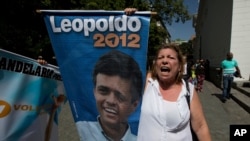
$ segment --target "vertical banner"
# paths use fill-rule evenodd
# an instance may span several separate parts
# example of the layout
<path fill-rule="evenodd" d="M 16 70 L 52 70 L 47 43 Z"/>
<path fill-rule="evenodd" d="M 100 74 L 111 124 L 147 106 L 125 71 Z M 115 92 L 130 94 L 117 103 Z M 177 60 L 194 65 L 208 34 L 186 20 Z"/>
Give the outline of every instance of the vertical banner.
<path fill-rule="evenodd" d="M 94 140 L 121 139 L 130 141 L 136 139 L 138 125 L 140 113 L 141 98 L 144 88 L 144 84 L 146 73 L 147 50 L 150 19 L 150 12 L 137 12 L 131 16 L 124 15 L 124 11 L 108 11 L 100 10 L 96 11 L 88 10 L 40 10 L 43 15 L 61 73 L 74 119 L 81 139 L 85 141 L 90 140 Z"/>
<path fill-rule="evenodd" d="M 57 67 L 48 65 L 42 66 L 35 60 L 10 52 L 0 49 L 0 126 L 0 141 L 30 141 L 34 140 L 39 141 L 58 141 L 58 115 L 60 111 L 60 106 L 58 102 L 63 98 L 64 100 L 64 89 L 60 74 Z"/>

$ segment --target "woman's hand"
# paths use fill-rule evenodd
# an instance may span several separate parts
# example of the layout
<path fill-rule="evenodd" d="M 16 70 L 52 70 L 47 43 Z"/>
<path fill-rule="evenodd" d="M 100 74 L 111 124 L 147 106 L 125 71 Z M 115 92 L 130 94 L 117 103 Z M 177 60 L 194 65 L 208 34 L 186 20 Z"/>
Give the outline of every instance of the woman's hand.
<path fill-rule="evenodd" d="M 126 15 L 130 15 L 134 14 L 137 10 L 136 8 L 125 8 L 124 11 Z"/>
<path fill-rule="evenodd" d="M 37 60 L 38 63 L 42 65 L 46 65 L 47 63 L 48 62 L 41 57 L 43 56 L 39 56 Z"/>

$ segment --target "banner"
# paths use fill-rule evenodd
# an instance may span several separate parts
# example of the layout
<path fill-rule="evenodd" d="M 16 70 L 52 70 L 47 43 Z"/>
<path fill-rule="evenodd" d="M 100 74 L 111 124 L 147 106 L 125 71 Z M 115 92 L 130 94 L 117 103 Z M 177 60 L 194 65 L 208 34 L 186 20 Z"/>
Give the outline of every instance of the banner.
<path fill-rule="evenodd" d="M 147 50 L 150 19 L 150 12 L 137 12 L 131 16 L 124 15 L 124 11 L 84 10 L 40 10 L 43 15 L 50 38 L 62 76 L 73 116 L 80 136 L 81 140 L 99 140 L 107 138 L 113 138 L 105 131 L 109 129 L 117 131 L 122 129 L 128 119 L 129 126 L 133 135 L 137 136 L 137 131 L 140 113 L 141 97 L 143 91 L 146 73 Z M 123 123 L 123 125 L 116 124 L 114 123 Z M 103 130 L 96 133 L 94 133 L 98 130 Z"/>
<path fill-rule="evenodd" d="M 60 74 L 57 67 L 50 65 L 42 66 L 35 60 L 10 52 L 0 49 L 0 126 L 0 141 L 50 141 L 58 141 L 58 115 L 60 111 L 60 104 L 64 99 L 64 89 Z"/>

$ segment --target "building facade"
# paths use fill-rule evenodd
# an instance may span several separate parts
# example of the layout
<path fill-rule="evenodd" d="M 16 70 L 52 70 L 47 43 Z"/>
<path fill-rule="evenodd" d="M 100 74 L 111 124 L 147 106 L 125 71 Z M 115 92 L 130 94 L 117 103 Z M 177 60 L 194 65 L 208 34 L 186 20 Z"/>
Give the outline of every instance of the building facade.
<path fill-rule="evenodd" d="M 238 61 L 241 71 L 242 75 L 245 79 L 241 79 L 237 78 L 234 80 L 239 81 L 249 79 L 250 73 L 250 61 L 248 61 L 250 56 L 250 38 L 250 1 L 244 0 L 201 0 L 199 4 L 199 8 L 197 16 L 194 23 L 196 34 L 196 38 L 194 44 L 194 54 L 195 58 L 199 58 L 208 59 L 210 63 L 210 72 L 211 80 L 219 85 L 221 78 L 219 78 L 218 69 L 222 60 L 225 59 L 227 52 L 231 52 L 234 54 L 234 58 Z"/>

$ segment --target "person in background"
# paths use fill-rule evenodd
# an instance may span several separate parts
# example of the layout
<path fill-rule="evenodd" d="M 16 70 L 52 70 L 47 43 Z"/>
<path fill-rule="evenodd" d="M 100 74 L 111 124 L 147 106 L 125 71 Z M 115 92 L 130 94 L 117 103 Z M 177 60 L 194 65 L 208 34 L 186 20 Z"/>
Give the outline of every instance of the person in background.
<path fill-rule="evenodd" d="M 191 68 L 191 75 L 189 79 L 189 83 L 190 81 L 194 86 L 197 91 L 197 83 L 196 70 L 195 65 L 192 65 Z"/>
<path fill-rule="evenodd" d="M 223 85 L 222 98 L 222 102 L 226 102 L 226 99 L 230 99 L 230 96 L 231 86 L 234 79 L 234 77 L 235 69 L 238 73 L 240 78 L 242 78 L 240 70 L 238 66 L 238 65 L 237 61 L 233 59 L 233 54 L 232 52 L 228 52 L 226 56 L 226 60 L 225 58 L 221 63 L 221 69 Z"/>
<path fill-rule="evenodd" d="M 191 69 L 189 68 L 188 67 L 187 57 L 185 56 L 183 56 L 184 64 L 183 78 L 183 79 L 187 81 L 189 78 L 190 77 L 188 72 L 190 71 L 187 69 Z"/>
<path fill-rule="evenodd" d="M 200 92 L 201 92 L 201 91 L 203 87 L 203 83 L 205 79 L 205 68 L 204 63 L 205 63 L 203 59 L 200 59 L 198 64 L 196 66 L 196 70 L 197 84 L 197 91 Z"/>
<path fill-rule="evenodd" d="M 184 66 L 184 62 L 180 47 L 174 44 L 164 44 L 159 50 L 156 55 L 152 73 L 150 78 L 147 79 L 145 91 L 143 95 L 140 120 L 139 123 L 138 135 L 137 137 L 138 141 L 154 141 L 158 140 L 165 141 L 179 141 L 183 140 L 188 141 L 192 140 L 191 126 L 200 141 L 211 141 L 210 133 L 202 108 L 200 101 L 194 86 L 190 82 L 188 85 L 190 89 L 190 110 L 187 101 L 186 96 L 185 96 L 188 92 L 185 81 L 182 77 Z"/>
<path fill-rule="evenodd" d="M 97 121 L 79 121 L 76 123 L 80 138 L 81 141 L 136 141 L 136 135 L 132 134 L 128 121 L 130 114 L 134 112 L 136 108 L 140 101 L 142 95 L 143 87 L 142 73 L 136 61 L 130 56 L 126 54 L 119 51 L 114 50 L 107 53 L 100 57 L 94 67 L 93 74 L 93 79 L 94 87 L 93 91 L 96 102 L 96 106 L 99 114 L 97 117 Z"/>

